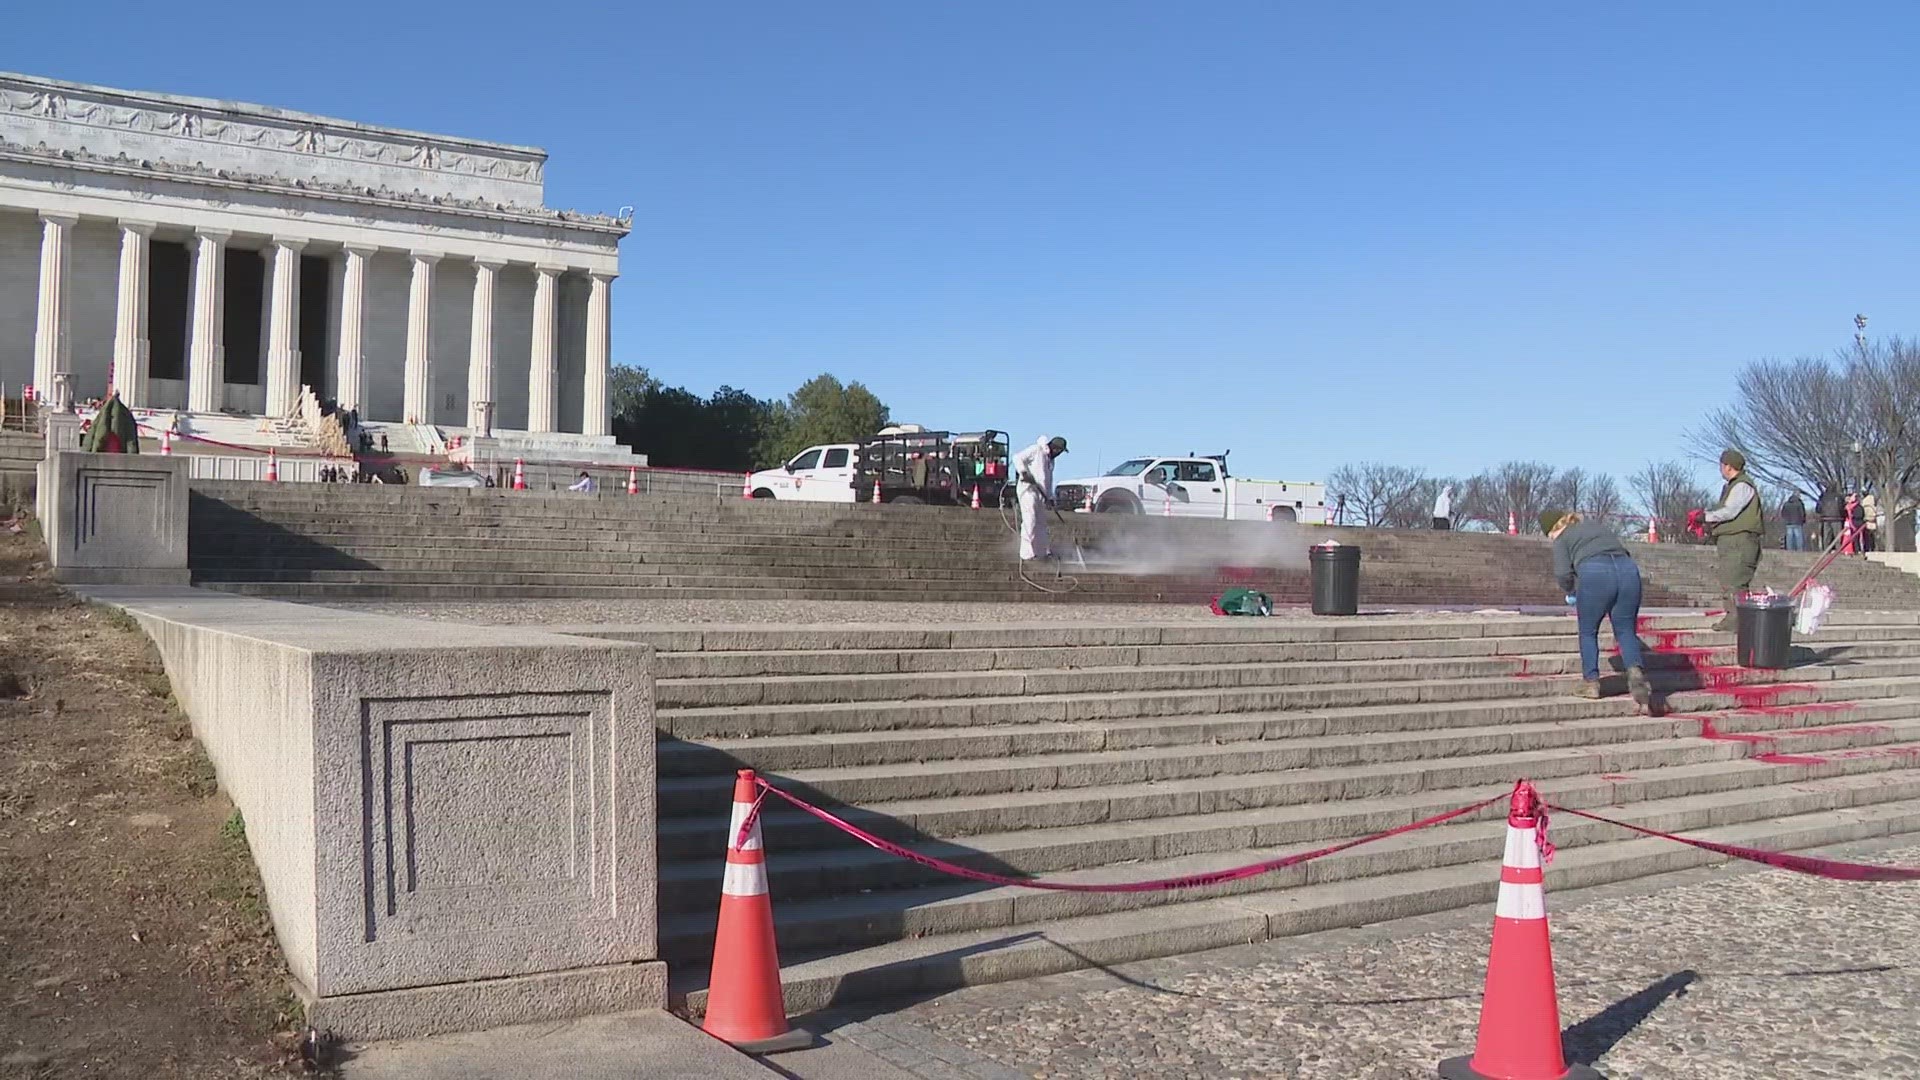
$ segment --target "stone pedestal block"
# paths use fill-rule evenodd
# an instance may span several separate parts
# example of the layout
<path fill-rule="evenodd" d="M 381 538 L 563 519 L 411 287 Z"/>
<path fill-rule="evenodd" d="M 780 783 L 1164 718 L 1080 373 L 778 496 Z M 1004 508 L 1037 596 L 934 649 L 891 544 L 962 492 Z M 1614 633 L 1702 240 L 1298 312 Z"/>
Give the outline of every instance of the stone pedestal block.
<path fill-rule="evenodd" d="M 130 611 L 149 632 L 223 786 L 242 812 L 280 941 L 313 1023 L 354 1039 L 401 1037 L 665 1005 L 665 970 L 657 951 L 652 649 L 518 629 L 437 624 L 183 590 L 98 590 L 89 594 Z"/>
<path fill-rule="evenodd" d="M 38 465 L 38 505 L 55 581 L 83 584 L 185 584 L 188 580 L 188 478 L 185 458 L 126 454 L 94 454 L 54 448 L 60 444 L 50 441 L 49 455 Z"/>

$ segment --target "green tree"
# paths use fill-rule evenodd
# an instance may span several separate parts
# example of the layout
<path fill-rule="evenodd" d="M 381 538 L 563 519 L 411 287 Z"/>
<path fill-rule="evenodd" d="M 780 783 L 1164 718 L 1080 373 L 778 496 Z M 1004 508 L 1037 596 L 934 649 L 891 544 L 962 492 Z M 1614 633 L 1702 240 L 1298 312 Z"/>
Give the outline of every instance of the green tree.
<path fill-rule="evenodd" d="M 811 444 L 861 441 L 889 424 L 889 409 L 859 381 L 843 384 L 830 374 L 821 374 L 803 384 L 782 403 L 776 404 L 771 411 L 761 446 L 763 461 L 769 465 L 786 460 Z"/>

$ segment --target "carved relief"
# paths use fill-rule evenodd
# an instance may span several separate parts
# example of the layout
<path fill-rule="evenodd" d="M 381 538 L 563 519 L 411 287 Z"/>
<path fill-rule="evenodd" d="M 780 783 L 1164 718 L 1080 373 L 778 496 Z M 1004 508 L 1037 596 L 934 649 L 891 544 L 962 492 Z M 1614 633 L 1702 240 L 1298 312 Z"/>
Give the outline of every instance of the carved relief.
<path fill-rule="evenodd" d="M 172 136 L 324 156 L 343 157 L 430 170 L 538 183 L 544 173 L 539 160 L 451 151 L 435 143 L 411 143 L 366 136 L 329 136 L 323 128 L 294 126 L 261 121 L 204 119 L 188 111 L 153 109 L 82 100 L 76 104 L 63 95 L 52 91 L 19 91 L 0 87 L 0 113 L 11 113 L 130 130 L 151 131 Z"/>

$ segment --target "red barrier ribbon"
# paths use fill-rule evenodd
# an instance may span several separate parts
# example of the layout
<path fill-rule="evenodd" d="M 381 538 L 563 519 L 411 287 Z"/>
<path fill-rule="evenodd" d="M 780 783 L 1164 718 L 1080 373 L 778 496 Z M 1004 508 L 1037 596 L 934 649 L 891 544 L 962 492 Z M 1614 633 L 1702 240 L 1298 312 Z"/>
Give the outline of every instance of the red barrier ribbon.
<path fill-rule="evenodd" d="M 975 870 L 914 851 L 877 836 L 776 787 L 763 778 L 755 778 L 760 787 L 873 848 L 917 863 L 943 873 L 992 885 L 1087 893 L 1123 893 L 1160 891 L 1202 887 L 1263 875 L 1363 845 L 1429 827 L 1482 810 L 1508 797 L 1504 794 L 1365 837 L 1250 865 L 1182 877 L 1123 883 L 1068 883 L 1006 876 Z M 758 811 L 758 801 L 745 822 L 749 828 Z"/>
<path fill-rule="evenodd" d="M 1554 805 L 1553 810 L 1630 830 L 1647 836 L 1674 841 L 1734 858 L 1758 863 L 1776 868 L 1835 880 L 1877 882 L 1909 881 L 1920 880 L 1920 868 L 1913 868 L 1855 863 L 1810 856 L 1804 856 L 1702 840 L 1663 832 L 1578 810 Z"/>

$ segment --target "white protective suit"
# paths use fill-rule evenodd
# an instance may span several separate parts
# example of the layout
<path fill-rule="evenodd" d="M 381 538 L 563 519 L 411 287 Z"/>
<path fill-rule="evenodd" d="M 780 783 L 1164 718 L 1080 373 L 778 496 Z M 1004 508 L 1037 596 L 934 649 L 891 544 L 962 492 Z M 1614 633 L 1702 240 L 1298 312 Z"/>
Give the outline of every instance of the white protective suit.
<path fill-rule="evenodd" d="M 1046 558 L 1051 552 L 1045 516 L 1053 489 L 1053 459 L 1048 446 L 1051 436 L 1043 434 L 1037 442 L 1016 454 L 1012 461 L 1012 473 L 1018 485 L 1017 495 L 1020 512 L 1020 558 L 1024 561 Z"/>

